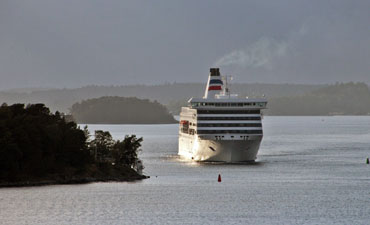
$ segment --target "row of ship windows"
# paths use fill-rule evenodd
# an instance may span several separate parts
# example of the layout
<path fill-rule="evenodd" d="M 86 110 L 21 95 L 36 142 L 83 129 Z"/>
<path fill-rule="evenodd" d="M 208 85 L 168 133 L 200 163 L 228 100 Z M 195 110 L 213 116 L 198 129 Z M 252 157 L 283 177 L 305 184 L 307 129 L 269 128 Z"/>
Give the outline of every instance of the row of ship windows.
<path fill-rule="evenodd" d="M 202 103 L 196 102 L 192 103 L 191 104 L 192 107 L 203 106 L 208 106 L 225 107 L 235 107 L 252 106 L 265 107 L 266 105 L 266 103 L 264 102 L 259 102 L 237 103 L 208 103 L 200 102 Z"/>
<path fill-rule="evenodd" d="M 262 134 L 263 131 L 261 130 L 200 130 L 196 131 L 193 129 L 191 129 L 181 128 L 181 132 L 184 133 L 192 135 L 197 134 L 195 133 L 202 134 L 239 134 Z"/>
<path fill-rule="evenodd" d="M 218 123 L 216 124 L 198 124 L 198 127 L 262 127 L 262 124 L 260 123 L 247 123 L 249 124 L 241 123 Z"/>
<path fill-rule="evenodd" d="M 223 136 L 215 136 L 215 139 L 217 140 L 221 140 L 225 137 Z M 245 139 L 243 140 L 248 140 L 249 138 L 249 136 L 241 136 L 239 137 Z M 234 138 L 234 136 L 229 136 L 232 138 Z"/>
<path fill-rule="evenodd" d="M 202 110 L 198 109 L 197 112 L 199 114 L 260 114 L 260 110 Z"/>
<path fill-rule="evenodd" d="M 237 134 L 235 133 L 242 134 L 262 134 L 262 130 L 198 130 L 198 134 L 213 134 L 224 133 Z"/>
<path fill-rule="evenodd" d="M 261 120 L 261 117 L 257 116 L 259 117 L 197 117 L 197 120 Z"/>

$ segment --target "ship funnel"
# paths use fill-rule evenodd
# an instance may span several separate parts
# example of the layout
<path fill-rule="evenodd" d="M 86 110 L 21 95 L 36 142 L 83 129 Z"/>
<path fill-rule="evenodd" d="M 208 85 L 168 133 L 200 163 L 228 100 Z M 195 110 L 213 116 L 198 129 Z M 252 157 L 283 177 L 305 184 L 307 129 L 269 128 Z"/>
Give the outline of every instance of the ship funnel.
<path fill-rule="evenodd" d="M 210 68 L 210 72 L 206 88 L 204 98 L 215 98 L 215 95 L 220 93 L 221 92 L 223 88 L 223 84 L 220 73 L 219 68 Z"/>

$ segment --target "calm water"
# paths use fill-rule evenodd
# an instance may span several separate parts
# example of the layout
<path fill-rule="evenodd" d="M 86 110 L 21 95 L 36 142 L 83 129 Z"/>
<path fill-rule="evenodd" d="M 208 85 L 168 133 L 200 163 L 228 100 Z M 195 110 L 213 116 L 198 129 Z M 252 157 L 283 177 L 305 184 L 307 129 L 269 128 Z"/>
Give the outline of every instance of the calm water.
<path fill-rule="evenodd" d="M 258 157 L 257 163 L 246 165 L 214 164 L 203 164 L 181 161 L 177 156 L 177 125 L 89 125 L 90 130 L 101 129 L 110 131 L 115 138 L 122 138 L 126 134 L 136 134 L 144 137 L 143 150 L 140 155 L 144 162 L 146 175 L 151 175 L 150 179 L 133 183 L 97 183 L 82 185 L 64 185 L 24 188 L 12 188 L 0 189 L 0 224 L 370 224 L 370 166 L 365 163 L 366 157 L 370 157 L 370 117 L 265 117 L 263 122 L 265 135 Z M 217 179 L 219 172 L 222 176 L 222 182 L 218 184 Z"/>

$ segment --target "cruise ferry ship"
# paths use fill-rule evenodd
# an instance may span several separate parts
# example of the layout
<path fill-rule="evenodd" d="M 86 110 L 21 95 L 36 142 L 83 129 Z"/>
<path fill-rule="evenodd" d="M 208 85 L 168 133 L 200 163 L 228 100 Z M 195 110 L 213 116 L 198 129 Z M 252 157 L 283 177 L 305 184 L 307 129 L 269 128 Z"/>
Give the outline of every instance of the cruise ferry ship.
<path fill-rule="evenodd" d="M 191 98 L 188 102 L 188 107 L 182 107 L 180 115 L 179 138 L 179 155 L 184 158 L 197 161 L 228 162 L 242 162 L 255 161 L 263 135 L 262 125 L 261 121 L 262 117 L 261 110 L 266 108 L 267 101 L 264 97 L 258 98 L 240 97 L 236 94 L 231 94 L 228 85 L 228 77 L 220 75 L 219 68 L 211 68 L 204 96 L 203 98 Z"/>

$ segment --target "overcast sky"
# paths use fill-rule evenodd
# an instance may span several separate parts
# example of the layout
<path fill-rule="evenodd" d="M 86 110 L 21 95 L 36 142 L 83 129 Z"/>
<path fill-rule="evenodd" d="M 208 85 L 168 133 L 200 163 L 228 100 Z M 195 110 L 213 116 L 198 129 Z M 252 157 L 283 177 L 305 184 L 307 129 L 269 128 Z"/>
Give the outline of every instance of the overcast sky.
<path fill-rule="evenodd" d="M 234 75 L 234 82 L 293 83 L 328 83 L 352 81 L 370 82 L 370 1 L 312 0 L 303 1 L 291 0 L 249 1 L 219 0 L 148 1 L 96 0 L 0 0 L 0 89 L 28 87 L 78 87 L 91 84 L 105 85 L 146 84 L 156 84 L 168 82 L 205 82 L 210 67 L 219 65 L 222 73 Z"/>

